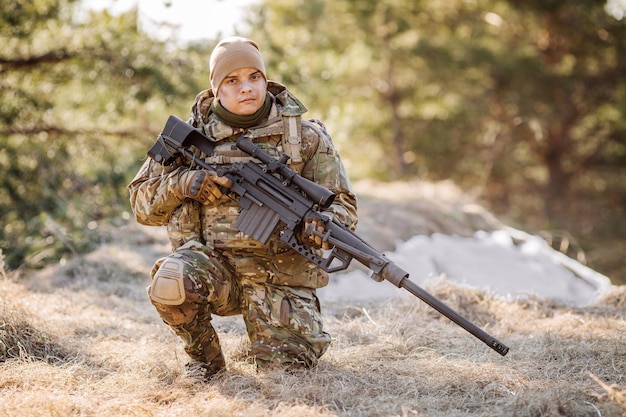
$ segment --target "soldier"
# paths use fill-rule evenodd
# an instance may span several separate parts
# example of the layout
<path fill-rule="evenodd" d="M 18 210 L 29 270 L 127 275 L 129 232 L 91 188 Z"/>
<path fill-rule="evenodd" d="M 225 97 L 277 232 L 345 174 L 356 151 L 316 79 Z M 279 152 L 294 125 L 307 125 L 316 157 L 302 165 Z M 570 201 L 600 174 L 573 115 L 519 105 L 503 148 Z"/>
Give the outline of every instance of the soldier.
<path fill-rule="evenodd" d="M 163 166 L 149 158 L 129 185 L 132 209 L 139 223 L 152 226 L 166 226 L 174 253 L 157 261 L 152 270 L 148 294 L 159 315 L 184 342 L 184 349 L 190 357 L 185 373 L 206 380 L 225 368 L 225 361 L 217 333 L 211 323 L 212 316 L 242 315 L 250 342 L 249 354 L 259 368 L 272 363 L 307 368 L 315 365 L 330 343 L 330 335 L 324 331 L 316 289 L 328 284 L 328 274 L 280 242 L 277 230 L 265 245 L 241 233 L 232 224 L 238 216 L 238 204 L 227 192 L 229 180 L 203 168 L 180 156 L 171 166 Z M 217 167 L 253 160 L 233 144 L 242 133 L 275 158 L 287 152 L 290 166 L 301 175 L 326 187 L 337 195 L 326 213 L 354 230 L 357 221 L 356 199 L 341 161 L 326 130 L 320 122 L 300 118 L 307 108 L 282 85 L 267 79 L 265 65 L 257 44 L 247 38 L 233 37 L 222 40 L 210 56 L 210 88 L 197 94 L 191 109 L 190 124 L 218 142 L 212 155 L 207 155 L 192 147 L 197 157 Z M 308 246 L 317 249 L 324 243 L 304 230 L 299 238 Z"/>

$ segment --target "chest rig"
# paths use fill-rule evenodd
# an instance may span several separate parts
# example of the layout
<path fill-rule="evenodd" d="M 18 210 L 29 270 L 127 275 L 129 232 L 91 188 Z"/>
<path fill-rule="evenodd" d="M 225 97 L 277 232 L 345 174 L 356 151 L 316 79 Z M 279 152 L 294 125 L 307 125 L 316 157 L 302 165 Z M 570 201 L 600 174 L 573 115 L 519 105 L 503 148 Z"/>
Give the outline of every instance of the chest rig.
<path fill-rule="evenodd" d="M 290 95 L 286 97 L 286 104 L 282 108 L 279 116 L 272 117 L 262 126 L 248 130 L 244 135 L 273 157 L 278 158 L 285 152 L 289 157 L 288 164 L 295 170 L 300 173 L 303 163 L 302 151 L 303 147 L 302 136 L 302 113 L 307 109 L 298 101 Z M 254 160 L 251 156 L 237 148 L 234 142 L 239 135 L 234 135 L 219 142 L 211 155 L 205 158 L 206 162 L 212 165 L 229 165 L 239 162 L 243 163 Z M 277 97 L 277 105 L 281 105 Z"/>
<path fill-rule="evenodd" d="M 310 144 L 303 140 L 301 116 L 307 109 L 285 89 L 276 94 L 276 110 L 266 123 L 256 128 L 250 129 L 245 133 L 246 137 L 252 141 L 270 155 L 278 159 L 285 152 L 289 157 L 288 164 L 295 171 L 301 174 L 305 163 L 304 151 Z M 223 197 L 216 205 L 200 207 L 200 220 L 202 240 L 217 249 L 226 249 L 237 252 L 260 251 L 281 252 L 280 243 L 277 236 L 264 245 L 242 233 L 232 225 L 239 215 L 237 202 Z M 235 163 L 260 162 L 236 147 L 235 141 L 239 134 L 219 140 L 212 154 L 205 158 L 206 162 L 218 168 L 225 168 Z"/>

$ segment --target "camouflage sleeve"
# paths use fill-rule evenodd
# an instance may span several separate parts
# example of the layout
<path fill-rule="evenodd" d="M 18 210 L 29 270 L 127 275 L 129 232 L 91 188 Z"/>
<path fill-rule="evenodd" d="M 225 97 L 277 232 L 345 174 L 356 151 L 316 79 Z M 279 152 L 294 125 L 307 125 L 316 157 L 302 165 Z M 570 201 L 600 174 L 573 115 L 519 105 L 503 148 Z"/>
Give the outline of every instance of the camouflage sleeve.
<path fill-rule="evenodd" d="M 172 214 L 182 203 L 184 198 L 178 188 L 178 179 L 182 172 L 187 169 L 175 163 L 171 166 L 164 166 L 148 158 L 132 181 L 129 185 L 131 207 L 138 222 L 145 225 L 154 226 L 166 226 Z"/>
<path fill-rule="evenodd" d="M 357 199 L 352 189 L 346 172 L 340 157 L 333 145 L 329 135 L 326 132 L 321 123 L 315 122 L 318 124 L 307 123 L 303 123 L 303 135 L 316 135 L 319 142 L 316 151 L 313 155 L 306 163 L 302 172 L 303 176 L 331 190 L 336 196 L 334 202 L 326 211 L 331 212 L 336 219 L 341 223 L 347 225 L 350 229 L 355 230 L 358 219 L 357 212 Z"/>

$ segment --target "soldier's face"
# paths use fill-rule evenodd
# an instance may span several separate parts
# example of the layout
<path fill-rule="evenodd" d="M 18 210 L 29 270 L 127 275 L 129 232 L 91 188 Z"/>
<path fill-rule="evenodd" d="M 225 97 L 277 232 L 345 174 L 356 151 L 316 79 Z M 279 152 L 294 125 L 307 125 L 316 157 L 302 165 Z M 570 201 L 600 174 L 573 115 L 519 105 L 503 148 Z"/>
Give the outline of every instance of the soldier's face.
<path fill-rule="evenodd" d="M 267 87 L 267 82 L 262 73 L 258 70 L 254 68 L 240 68 L 229 73 L 219 87 L 216 96 L 220 101 L 223 107 L 235 114 L 240 115 L 251 115 L 261 108 L 265 99 Z"/>

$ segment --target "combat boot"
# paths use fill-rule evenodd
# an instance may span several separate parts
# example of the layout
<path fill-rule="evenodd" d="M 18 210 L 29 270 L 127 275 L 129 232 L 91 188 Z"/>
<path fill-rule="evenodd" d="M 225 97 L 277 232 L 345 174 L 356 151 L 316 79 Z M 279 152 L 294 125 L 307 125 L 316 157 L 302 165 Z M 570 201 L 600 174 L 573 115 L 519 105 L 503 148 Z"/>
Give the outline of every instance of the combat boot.
<path fill-rule="evenodd" d="M 193 359 L 186 363 L 184 372 L 182 376 L 185 378 L 202 382 L 209 382 L 219 373 L 225 370 L 225 362 L 222 354 L 211 361 L 209 363 Z"/>

